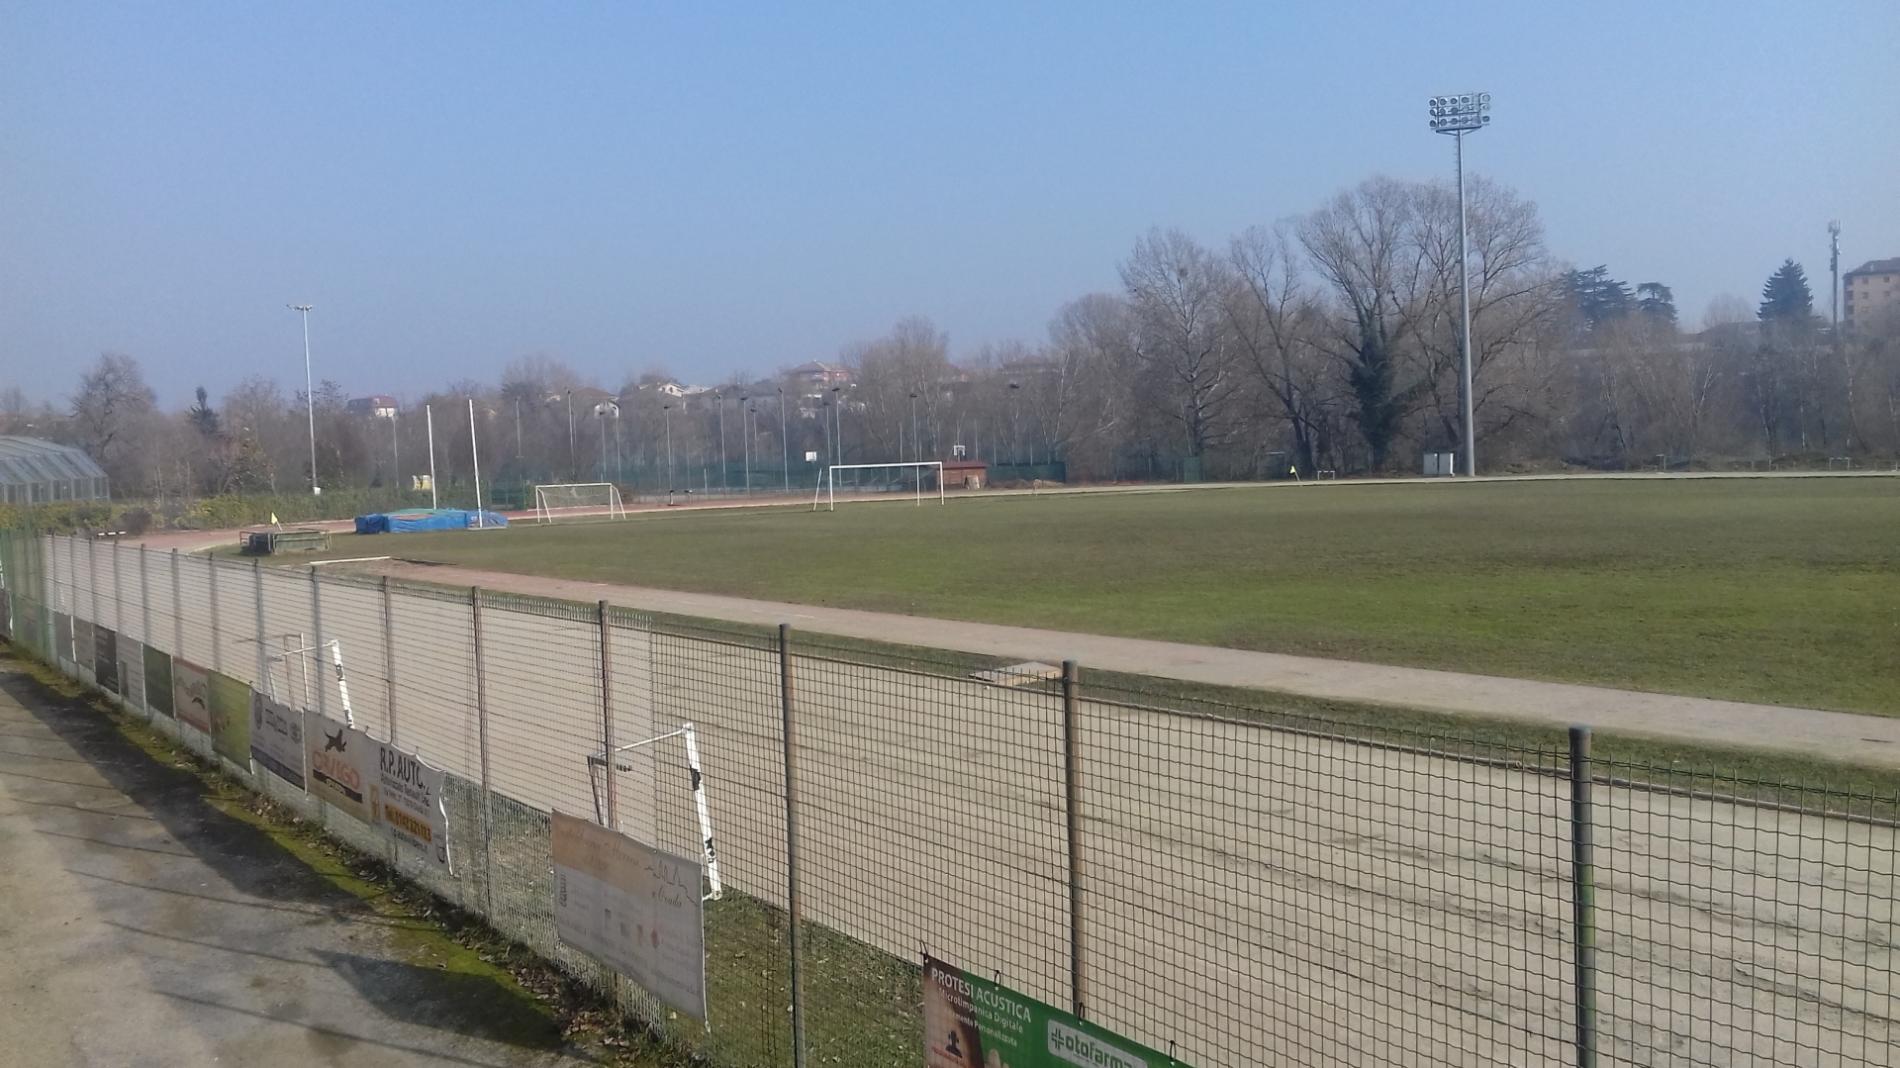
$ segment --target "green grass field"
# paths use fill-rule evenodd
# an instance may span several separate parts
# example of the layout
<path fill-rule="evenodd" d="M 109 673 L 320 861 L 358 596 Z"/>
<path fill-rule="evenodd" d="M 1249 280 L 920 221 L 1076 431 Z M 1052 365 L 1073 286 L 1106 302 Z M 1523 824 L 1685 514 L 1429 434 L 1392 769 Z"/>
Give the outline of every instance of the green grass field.
<path fill-rule="evenodd" d="M 1599 481 L 1251 489 L 954 500 L 946 507 L 875 502 L 817 514 L 800 509 L 712 510 L 471 534 L 404 535 L 397 541 L 344 539 L 335 556 L 383 553 L 483 568 L 818 604 L 1866 712 L 1900 715 L 1900 479 L 1763 480 Z"/>

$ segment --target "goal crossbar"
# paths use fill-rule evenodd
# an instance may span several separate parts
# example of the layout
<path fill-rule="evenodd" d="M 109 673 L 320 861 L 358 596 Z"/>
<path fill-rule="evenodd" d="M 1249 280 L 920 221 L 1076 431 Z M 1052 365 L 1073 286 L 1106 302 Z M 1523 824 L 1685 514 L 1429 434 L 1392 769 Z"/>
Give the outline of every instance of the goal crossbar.
<path fill-rule="evenodd" d="M 836 473 L 841 471 L 915 469 L 915 502 L 920 507 L 924 500 L 923 477 L 927 470 L 934 469 L 936 477 L 936 488 L 939 504 L 946 503 L 941 460 L 905 462 L 853 464 L 839 464 L 827 466 L 823 479 L 814 490 L 813 511 L 819 510 L 821 502 L 828 502 L 828 510 L 836 510 Z"/>
<path fill-rule="evenodd" d="M 578 516 L 604 515 L 613 518 L 624 518 L 626 513 L 622 498 L 614 483 L 591 483 L 543 484 L 534 486 L 535 518 L 537 522 L 550 522 L 559 514 Z"/>

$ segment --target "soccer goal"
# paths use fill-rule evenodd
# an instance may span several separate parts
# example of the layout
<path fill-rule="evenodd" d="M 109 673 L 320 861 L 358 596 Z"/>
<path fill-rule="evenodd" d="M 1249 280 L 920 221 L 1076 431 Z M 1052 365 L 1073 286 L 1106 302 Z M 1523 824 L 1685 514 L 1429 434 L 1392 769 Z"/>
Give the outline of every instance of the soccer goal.
<path fill-rule="evenodd" d="M 830 510 L 835 510 L 838 491 L 843 488 L 848 498 L 852 495 L 887 498 L 900 495 L 912 495 L 920 507 L 927 494 L 935 494 L 940 504 L 946 501 L 942 475 L 943 463 L 938 461 L 877 464 L 832 465 L 827 468 L 814 493 L 813 511 L 819 510 L 821 503 L 827 503 Z"/>
<path fill-rule="evenodd" d="M 620 493 L 612 483 L 536 485 L 535 490 L 535 517 L 537 522 L 552 522 L 556 517 L 573 518 L 589 516 L 624 517 L 626 513 Z"/>

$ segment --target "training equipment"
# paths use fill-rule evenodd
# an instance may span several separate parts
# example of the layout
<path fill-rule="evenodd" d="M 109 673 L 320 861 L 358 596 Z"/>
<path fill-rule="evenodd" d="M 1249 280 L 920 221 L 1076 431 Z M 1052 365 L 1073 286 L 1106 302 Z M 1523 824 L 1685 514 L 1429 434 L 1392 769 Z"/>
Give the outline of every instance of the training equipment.
<path fill-rule="evenodd" d="M 850 477 L 845 486 L 847 492 L 885 496 L 914 491 L 916 503 L 921 507 L 927 486 L 933 487 L 940 504 L 946 502 L 942 474 L 943 464 L 939 461 L 875 464 L 830 465 L 814 492 L 813 511 L 819 510 L 821 500 L 828 501 L 829 509 L 835 510 L 839 473 L 849 473 Z"/>
<path fill-rule="evenodd" d="M 612 483 L 536 485 L 535 490 L 535 513 L 537 522 L 551 522 L 558 516 L 568 517 L 603 516 L 613 518 L 624 518 L 626 513 L 621 495 Z"/>

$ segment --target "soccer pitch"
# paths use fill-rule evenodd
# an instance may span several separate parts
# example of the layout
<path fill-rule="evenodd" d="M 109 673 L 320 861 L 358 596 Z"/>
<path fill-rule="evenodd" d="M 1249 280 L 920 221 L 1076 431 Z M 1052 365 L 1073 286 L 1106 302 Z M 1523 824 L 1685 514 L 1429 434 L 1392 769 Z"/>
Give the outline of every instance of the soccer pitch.
<path fill-rule="evenodd" d="M 481 533 L 418 534 L 378 540 L 373 551 L 485 569 L 805 603 L 1884 714 L 1900 714 L 1900 480 L 1843 478 L 1545 482 L 1290 487 L 969 498 L 919 508 L 908 502 L 857 503 L 821 514 L 802 509 L 709 510 Z M 366 555 L 368 545 L 348 537 L 335 556 Z"/>

